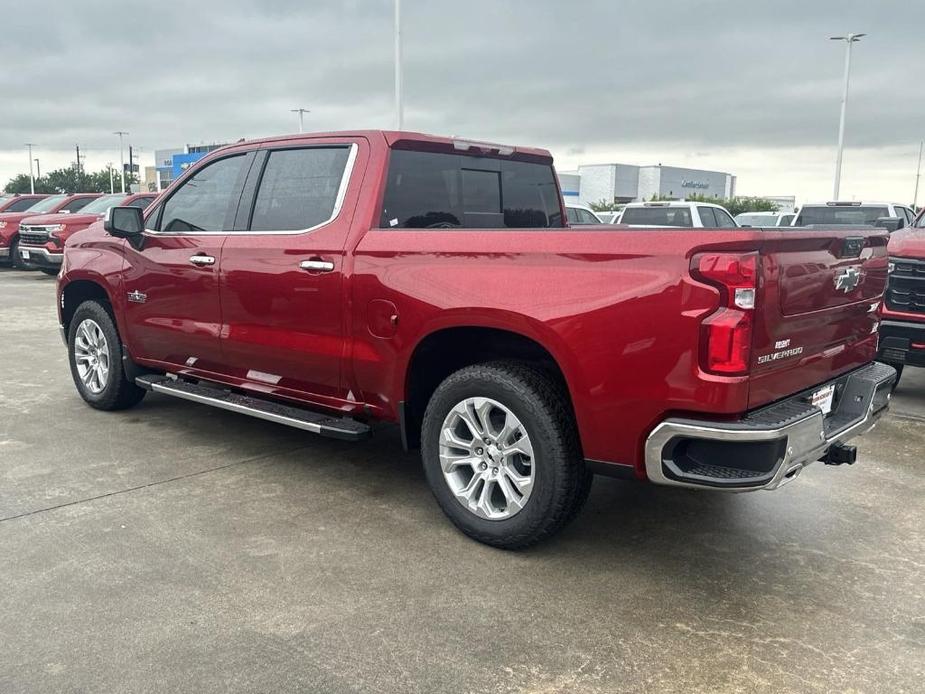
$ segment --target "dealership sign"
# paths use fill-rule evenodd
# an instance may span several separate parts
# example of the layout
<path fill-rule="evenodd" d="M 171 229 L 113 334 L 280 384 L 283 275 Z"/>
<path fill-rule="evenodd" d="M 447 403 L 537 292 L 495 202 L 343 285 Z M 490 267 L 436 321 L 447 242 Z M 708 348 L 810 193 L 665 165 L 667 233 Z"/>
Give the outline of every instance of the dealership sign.
<path fill-rule="evenodd" d="M 709 182 L 690 180 L 682 179 L 681 184 L 682 188 L 689 188 L 706 189 L 710 187 Z"/>

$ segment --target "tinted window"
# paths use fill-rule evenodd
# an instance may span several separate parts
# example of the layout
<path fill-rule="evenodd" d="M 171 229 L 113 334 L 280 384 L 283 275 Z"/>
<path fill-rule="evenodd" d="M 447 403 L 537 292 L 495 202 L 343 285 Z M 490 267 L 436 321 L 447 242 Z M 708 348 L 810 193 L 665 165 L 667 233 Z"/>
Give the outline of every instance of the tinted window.
<path fill-rule="evenodd" d="M 42 199 L 29 198 L 18 200 L 9 204 L 4 210 L 4 212 L 19 212 L 27 210 L 36 205 Z"/>
<path fill-rule="evenodd" d="M 746 226 L 764 227 L 765 226 L 775 226 L 777 218 L 776 215 L 751 214 L 745 213 L 736 216 L 735 220 L 739 225 Z"/>
<path fill-rule="evenodd" d="M 159 228 L 164 231 L 180 232 L 189 231 L 221 231 L 231 228 L 240 192 L 239 184 L 245 159 L 244 155 L 235 155 L 211 163 L 199 170 L 182 184 L 163 206 Z"/>
<path fill-rule="evenodd" d="M 42 213 L 51 211 L 54 209 L 66 199 L 66 195 L 54 195 L 45 198 L 39 201 L 31 207 L 27 209 L 31 212 Z"/>
<path fill-rule="evenodd" d="M 692 217 L 688 208 L 672 207 L 627 207 L 624 211 L 620 223 L 628 224 L 660 226 L 692 227 Z"/>
<path fill-rule="evenodd" d="M 896 210 L 899 216 L 904 220 L 905 224 L 911 224 L 914 218 L 914 216 L 910 210 L 906 208 L 902 207 L 897 207 Z"/>
<path fill-rule="evenodd" d="M 141 209 L 145 209 L 154 199 L 155 196 L 148 197 L 144 197 L 138 198 L 126 203 L 126 206 L 131 207 L 136 207 Z"/>
<path fill-rule="evenodd" d="M 797 225 L 866 225 L 873 226 L 877 218 L 889 216 L 888 208 L 881 206 L 814 206 L 812 207 L 805 207 L 801 210 L 797 219 Z"/>
<path fill-rule="evenodd" d="M 577 208 L 567 207 L 566 209 L 566 213 L 569 224 L 580 224 L 580 219 Z"/>
<path fill-rule="evenodd" d="M 380 224 L 381 228 L 531 228 L 562 227 L 559 196 L 551 165 L 463 155 L 393 150 L 390 157 L 388 178 Z"/>
<path fill-rule="evenodd" d="M 720 228 L 732 228 L 737 227 L 737 225 L 730 215 L 725 210 L 717 208 L 710 208 L 713 210 L 716 220 L 717 226 Z"/>
<path fill-rule="evenodd" d="M 81 210 L 96 199 L 94 198 L 86 197 L 72 200 L 62 207 L 60 211 L 71 212 L 75 212 Z"/>
<path fill-rule="evenodd" d="M 715 217 L 713 208 L 705 207 L 698 207 L 698 212 L 700 216 L 701 222 L 704 227 L 714 227 L 718 225 Z"/>
<path fill-rule="evenodd" d="M 781 216 L 778 226 L 789 226 L 792 222 L 795 216 L 794 214 L 786 214 Z"/>
<path fill-rule="evenodd" d="M 262 175 L 255 203 L 250 230 L 292 230 L 307 229 L 331 219 L 350 149 L 347 147 L 281 150 L 271 152 Z"/>

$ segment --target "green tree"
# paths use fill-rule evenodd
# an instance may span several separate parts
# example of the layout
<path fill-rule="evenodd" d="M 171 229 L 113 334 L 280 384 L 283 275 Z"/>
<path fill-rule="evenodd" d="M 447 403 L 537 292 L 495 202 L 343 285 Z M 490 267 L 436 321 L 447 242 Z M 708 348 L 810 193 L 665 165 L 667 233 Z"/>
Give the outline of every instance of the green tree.
<path fill-rule="evenodd" d="M 74 166 L 50 171 L 45 176 L 35 179 L 35 193 L 59 193 L 92 192 L 107 193 L 111 192 L 109 168 L 90 173 L 83 171 L 78 172 Z M 30 182 L 28 174 L 20 174 L 9 181 L 5 187 L 7 193 L 30 193 Z M 121 178 L 115 169 L 112 173 L 112 190 L 121 191 Z M 137 182 L 137 176 L 126 174 L 126 186 Z"/>
<path fill-rule="evenodd" d="M 597 202 L 592 202 L 590 205 L 591 209 L 597 212 L 608 212 L 620 209 L 624 205 L 613 201 L 609 202 L 605 199 L 602 199 Z"/>

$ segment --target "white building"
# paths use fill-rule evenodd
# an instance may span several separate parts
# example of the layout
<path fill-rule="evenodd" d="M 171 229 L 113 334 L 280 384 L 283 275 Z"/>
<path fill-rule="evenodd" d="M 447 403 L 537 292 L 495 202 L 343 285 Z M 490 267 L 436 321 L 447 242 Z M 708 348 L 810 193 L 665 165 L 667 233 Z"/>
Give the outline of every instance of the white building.
<path fill-rule="evenodd" d="M 575 199 L 584 204 L 600 202 L 626 202 L 648 200 L 654 195 L 679 199 L 695 194 L 711 197 L 729 198 L 735 196 L 736 177 L 729 173 L 658 165 L 650 166 L 639 166 L 616 163 L 580 166 L 577 172 L 564 172 L 559 175 L 561 186 L 566 199 Z"/>

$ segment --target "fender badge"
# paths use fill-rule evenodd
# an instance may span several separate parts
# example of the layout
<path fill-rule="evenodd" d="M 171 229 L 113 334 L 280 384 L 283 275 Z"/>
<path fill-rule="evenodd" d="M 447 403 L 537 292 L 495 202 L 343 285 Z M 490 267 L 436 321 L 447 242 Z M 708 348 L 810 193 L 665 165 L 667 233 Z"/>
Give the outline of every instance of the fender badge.
<path fill-rule="evenodd" d="M 146 303 L 147 295 L 137 290 L 133 291 L 128 293 L 127 296 L 129 302 L 138 303 Z"/>

